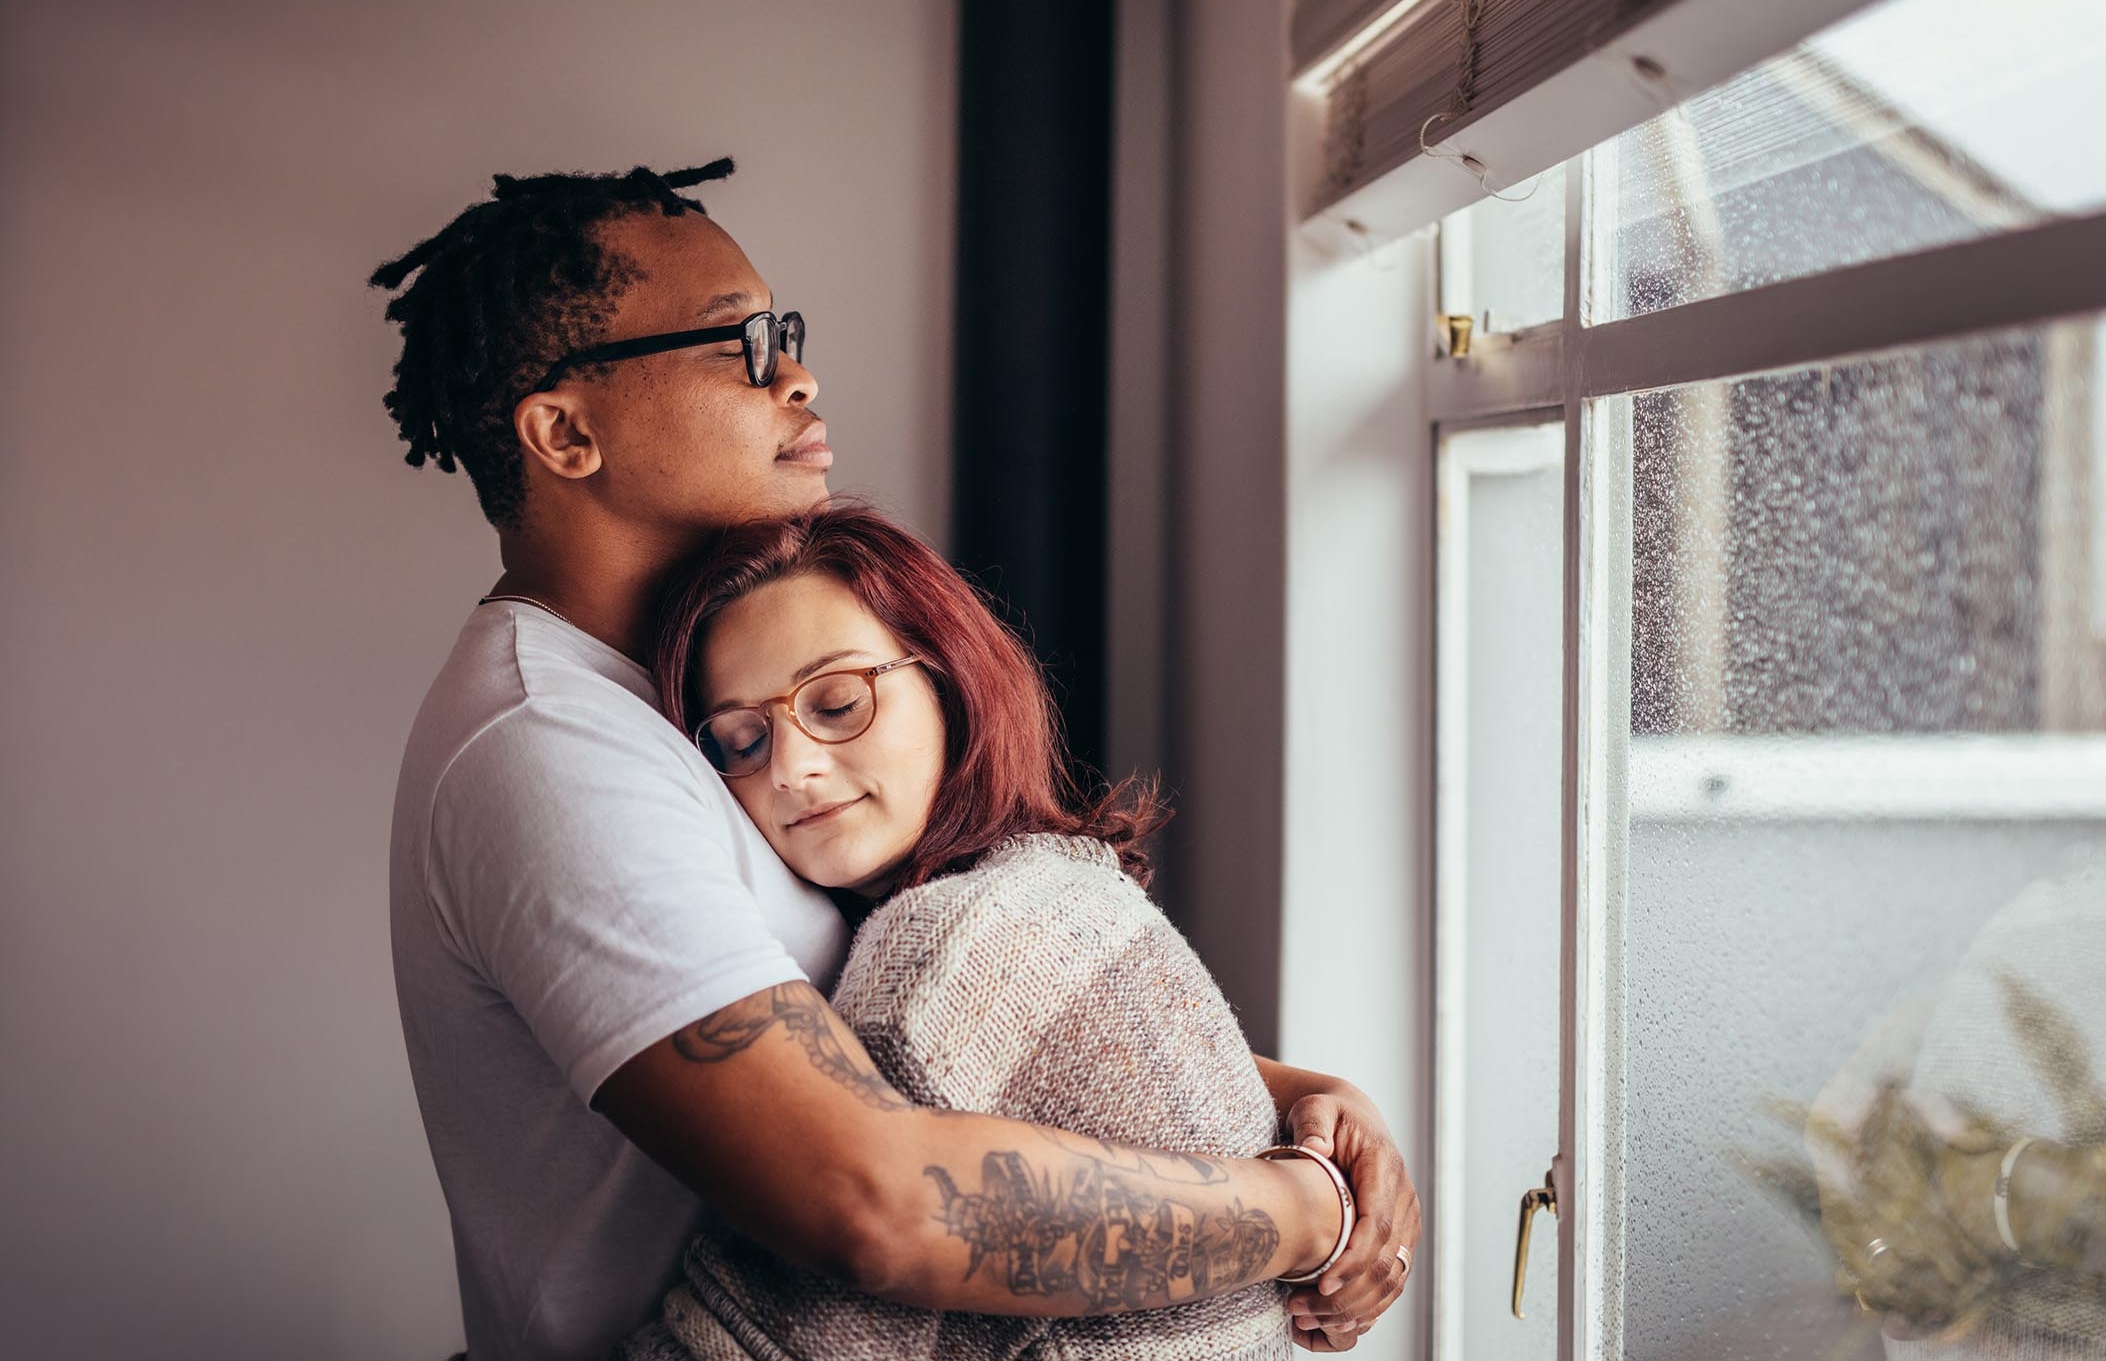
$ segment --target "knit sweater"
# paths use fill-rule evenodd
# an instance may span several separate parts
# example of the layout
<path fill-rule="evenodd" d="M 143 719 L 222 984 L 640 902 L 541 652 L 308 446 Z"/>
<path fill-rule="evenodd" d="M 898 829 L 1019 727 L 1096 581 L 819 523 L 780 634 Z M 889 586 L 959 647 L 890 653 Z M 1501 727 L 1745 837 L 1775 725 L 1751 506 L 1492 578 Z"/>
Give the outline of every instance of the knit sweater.
<path fill-rule="evenodd" d="M 973 868 L 898 894 L 879 908 L 859 930 L 831 1003 L 890 1082 L 916 1104 L 1004 1116 L 1125 1144 L 1229 1157 L 1247 1156 L 1276 1141 L 1277 1114 L 1230 1008 L 1196 955 L 1100 840 L 1036 834 L 1005 841 Z M 1269 1282 L 1178 1308 L 1080 1318 L 1037 1319 L 921 1310 L 864 1297 L 728 1233 L 710 1233 L 695 1242 L 659 1321 L 624 1344 L 622 1361 L 891 1361 L 895 1358 L 1027 1361 L 1282 1361 L 1292 1355 L 1282 1286 Z"/>

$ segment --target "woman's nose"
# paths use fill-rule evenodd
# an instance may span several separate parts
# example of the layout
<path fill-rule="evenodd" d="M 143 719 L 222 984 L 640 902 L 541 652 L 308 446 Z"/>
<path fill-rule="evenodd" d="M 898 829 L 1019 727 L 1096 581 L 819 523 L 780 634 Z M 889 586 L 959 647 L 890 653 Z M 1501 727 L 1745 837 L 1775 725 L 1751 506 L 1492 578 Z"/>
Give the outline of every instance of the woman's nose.
<path fill-rule="evenodd" d="M 778 712 L 774 717 L 771 729 L 771 776 L 777 788 L 787 790 L 812 777 L 824 773 L 830 760 L 826 745 L 811 739 L 785 712 Z"/>

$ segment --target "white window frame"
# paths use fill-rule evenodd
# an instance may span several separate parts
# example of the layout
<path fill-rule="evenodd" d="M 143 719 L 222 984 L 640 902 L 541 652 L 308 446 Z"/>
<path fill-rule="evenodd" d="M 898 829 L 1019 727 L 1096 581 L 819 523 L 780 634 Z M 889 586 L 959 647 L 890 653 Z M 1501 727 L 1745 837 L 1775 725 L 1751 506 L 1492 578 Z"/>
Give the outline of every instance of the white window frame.
<path fill-rule="evenodd" d="M 1470 944 L 1467 807 L 1472 773 L 1467 741 L 1471 701 L 1468 658 L 1473 622 L 1468 613 L 1471 507 L 1474 484 L 1482 478 L 1533 474 L 1562 466 L 1563 454 L 1530 447 L 1487 449 L 1445 443 L 1436 436 L 1433 446 L 1437 485 L 1435 660 L 1437 670 L 1434 808 L 1434 1073 L 1436 1110 L 1444 1113 L 1434 1129 L 1431 1227 L 1437 1254 L 1427 1271 L 1433 1293 L 1431 1356 L 1464 1357 L 1465 1271 L 1452 1245 L 1468 1242 L 1467 1216 L 1484 1208 L 1467 1204 L 1467 1138 L 1457 1119 L 1467 1104 L 1465 1074 L 1471 1042 L 1467 1029 Z M 1546 427 L 1559 419 L 1557 411 L 1525 410 L 1493 419 L 1447 425 L 1444 434 L 1506 426 Z M 1480 1216 L 1485 1225 L 1505 1225 L 1497 1216 Z"/>
<path fill-rule="evenodd" d="M 1607 1060 L 1616 1053 L 1608 962 L 1618 958 L 1627 790 L 1630 631 L 1631 467 L 1627 433 L 1611 429 L 1595 399 L 1789 368 L 2106 310 L 2106 213 L 2058 220 L 1981 239 L 1861 264 L 1597 325 L 1583 325 L 1583 282 L 1601 297 L 1610 222 L 1591 207 L 1615 146 L 1610 142 L 1567 165 L 1565 304 L 1563 320 L 1477 345 L 1467 358 L 1436 357 L 1425 374 L 1425 416 L 1433 432 L 1559 410 L 1566 432 L 1561 1056 L 1560 1147 L 1552 1167 L 1558 1213 L 1560 1360 L 1622 1354 L 1621 1319 L 1599 1307 L 1601 1281 L 1621 1278 L 1611 1229 L 1622 1202 Z"/>

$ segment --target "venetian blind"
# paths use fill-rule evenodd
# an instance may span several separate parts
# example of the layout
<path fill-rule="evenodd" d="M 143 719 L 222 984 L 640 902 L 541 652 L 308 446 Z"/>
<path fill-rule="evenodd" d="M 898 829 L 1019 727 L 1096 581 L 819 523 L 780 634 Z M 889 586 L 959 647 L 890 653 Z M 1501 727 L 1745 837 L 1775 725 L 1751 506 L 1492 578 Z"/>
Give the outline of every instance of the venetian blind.
<path fill-rule="evenodd" d="M 1382 0 L 1300 0 L 1293 15 L 1291 38 L 1296 79 L 1314 82 L 1326 106 L 1324 203 L 1334 200 L 1421 154 L 1420 131 L 1433 119 L 1426 141 L 1436 143 L 1485 113 L 1529 90 L 1675 0 L 1424 0 L 1391 4 Z"/>

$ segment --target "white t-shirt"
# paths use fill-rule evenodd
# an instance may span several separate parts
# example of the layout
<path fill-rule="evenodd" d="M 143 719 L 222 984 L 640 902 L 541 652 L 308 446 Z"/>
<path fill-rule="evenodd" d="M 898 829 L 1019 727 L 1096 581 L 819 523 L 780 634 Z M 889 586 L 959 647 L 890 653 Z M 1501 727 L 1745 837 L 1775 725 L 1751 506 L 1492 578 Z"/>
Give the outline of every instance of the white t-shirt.
<path fill-rule="evenodd" d="M 600 1084 L 631 1057 L 685 1025 L 761 989 L 802 978 L 829 989 L 851 934 L 834 906 L 784 867 L 692 744 L 662 718 L 648 674 L 630 659 L 536 607 L 501 601 L 474 610 L 428 695 L 407 741 L 395 806 L 391 859 L 392 952 L 408 1056 L 438 1175 L 450 1210 L 470 1361 L 600 1357 L 654 1313 L 705 1213 L 702 1203 L 588 1107 Z"/>

